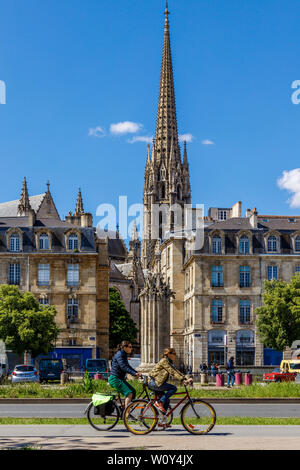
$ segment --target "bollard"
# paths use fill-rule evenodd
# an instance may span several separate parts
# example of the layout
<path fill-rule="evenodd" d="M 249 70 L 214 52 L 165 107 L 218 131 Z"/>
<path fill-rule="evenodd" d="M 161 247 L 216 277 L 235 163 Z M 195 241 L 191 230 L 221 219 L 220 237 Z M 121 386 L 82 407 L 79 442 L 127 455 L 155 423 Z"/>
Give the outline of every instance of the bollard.
<path fill-rule="evenodd" d="M 66 372 L 62 372 L 60 376 L 60 384 L 63 385 L 68 382 L 68 374 Z"/>
<path fill-rule="evenodd" d="M 201 384 L 204 384 L 208 382 L 207 378 L 207 374 L 205 373 L 201 373 Z"/>
<path fill-rule="evenodd" d="M 216 375 L 216 386 L 224 386 L 224 374 L 222 373 L 220 373 Z"/>
<path fill-rule="evenodd" d="M 236 374 L 235 372 L 235 381 L 236 385 L 242 385 L 243 381 L 242 383 L 242 374 L 241 372 L 237 372 Z"/>
<path fill-rule="evenodd" d="M 248 373 L 246 373 L 245 376 L 245 384 L 246 386 L 250 386 L 252 383 L 252 374 Z"/>
<path fill-rule="evenodd" d="M 98 374 L 94 374 L 94 380 L 102 380 L 103 378 L 101 374 L 97 373 Z"/>

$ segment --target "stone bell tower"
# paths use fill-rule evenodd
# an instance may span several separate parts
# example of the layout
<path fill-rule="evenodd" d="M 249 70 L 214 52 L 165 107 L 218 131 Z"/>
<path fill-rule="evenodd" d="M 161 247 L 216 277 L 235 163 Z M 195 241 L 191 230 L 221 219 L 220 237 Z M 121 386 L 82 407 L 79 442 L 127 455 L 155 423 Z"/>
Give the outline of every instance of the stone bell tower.
<path fill-rule="evenodd" d="M 165 13 L 164 36 L 159 93 L 156 127 L 156 132 L 151 151 L 148 145 L 144 179 L 144 190 L 143 201 L 144 209 L 143 232 L 142 259 L 143 267 L 148 268 L 151 262 L 156 241 L 164 239 L 164 232 L 174 230 L 174 214 L 171 207 L 177 204 L 183 209 L 184 205 L 191 203 L 191 193 L 186 144 L 184 142 L 184 155 L 182 161 L 178 135 L 173 72 L 171 52 L 169 24 L 169 14 L 168 5 L 166 5 Z"/>

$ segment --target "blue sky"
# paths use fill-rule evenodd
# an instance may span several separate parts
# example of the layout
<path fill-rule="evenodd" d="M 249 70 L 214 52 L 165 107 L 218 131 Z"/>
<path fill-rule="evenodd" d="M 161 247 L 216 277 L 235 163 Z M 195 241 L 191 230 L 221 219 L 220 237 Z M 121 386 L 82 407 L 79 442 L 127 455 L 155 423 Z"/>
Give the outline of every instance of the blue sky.
<path fill-rule="evenodd" d="M 78 188 L 82 190 L 85 210 L 95 214 L 97 206 L 103 202 L 118 206 L 118 195 L 128 195 L 128 205 L 142 202 L 147 143 L 143 141 L 129 142 L 138 137 L 151 137 L 155 130 L 164 22 L 164 0 L 11 0 L 1 4 L 0 53 L 0 79 L 6 83 L 6 105 L 0 105 L 1 202 L 19 198 L 23 177 L 27 177 L 30 195 L 45 192 L 47 179 L 61 217 L 74 210 Z M 240 199 L 243 204 L 242 213 L 256 206 L 259 214 L 300 214 L 299 143 L 300 106 L 292 103 L 292 82 L 300 78 L 299 57 L 299 32 L 300 0 L 169 0 L 171 39 L 179 133 L 194 136 L 188 146 L 193 204 L 203 203 L 206 207 L 230 207 Z M 111 124 L 134 123 L 120 128 L 131 132 L 117 134 Z M 280 189 L 277 182 L 285 170 L 284 187 L 294 190 Z"/>

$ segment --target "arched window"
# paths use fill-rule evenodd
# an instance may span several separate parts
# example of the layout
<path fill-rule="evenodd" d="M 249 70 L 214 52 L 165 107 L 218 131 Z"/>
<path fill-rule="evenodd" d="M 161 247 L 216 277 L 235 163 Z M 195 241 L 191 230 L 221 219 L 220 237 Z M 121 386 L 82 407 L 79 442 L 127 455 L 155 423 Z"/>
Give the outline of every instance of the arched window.
<path fill-rule="evenodd" d="M 45 233 L 42 233 L 39 238 L 39 249 L 42 250 L 48 250 L 49 248 L 49 235 Z"/>
<path fill-rule="evenodd" d="M 18 233 L 13 233 L 10 237 L 10 251 L 13 252 L 19 252 L 20 250 L 20 237 Z"/>
<path fill-rule="evenodd" d="M 212 252 L 216 254 L 217 254 L 222 252 L 222 240 L 220 236 L 214 236 L 212 240 Z"/>
<path fill-rule="evenodd" d="M 273 235 L 271 236 L 269 236 L 267 242 L 267 248 L 269 252 L 276 252 L 277 250 L 277 237 Z"/>
<path fill-rule="evenodd" d="M 249 237 L 245 235 L 244 235 L 240 237 L 240 253 L 243 254 L 249 254 Z"/>
<path fill-rule="evenodd" d="M 79 245 L 78 242 L 78 235 L 76 234 L 71 234 L 68 238 L 68 249 L 71 250 L 78 250 Z"/>

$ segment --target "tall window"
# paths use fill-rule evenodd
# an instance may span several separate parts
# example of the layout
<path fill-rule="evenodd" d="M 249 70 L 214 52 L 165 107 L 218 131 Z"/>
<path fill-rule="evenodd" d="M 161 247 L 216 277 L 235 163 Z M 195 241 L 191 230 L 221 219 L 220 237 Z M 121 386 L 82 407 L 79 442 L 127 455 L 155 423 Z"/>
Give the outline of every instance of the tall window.
<path fill-rule="evenodd" d="M 214 236 L 212 240 L 212 252 L 217 254 L 222 252 L 222 241 L 221 237 L 217 236 Z"/>
<path fill-rule="evenodd" d="M 38 285 L 44 286 L 48 286 L 50 283 L 50 265 L 48 264 L 39 264 L 38 267 Z"/>
<path fill-rule="evenodd" d="M 250 287 L 251 280 L 250 273 L 250 267 L 248 266 L 240 266 L 239 281 L 240 279 L 240 287 Z"/>
<path fill-rule="evenodd" d="M 267 242 L 267 247 L 269 252 L 276 252 L 277 250 L 277 237 L 275 236 L 269 236 Z"/>
<path fill-rule="evenodd" d="M 78 236 L 75 234 L 71 234 L 68 239 L 68 249 L 71 250 L 78 250 L 78 245 L 79 247 L 78 240 Z"/>
<path fill-rule="evenodd" d="M 300 251 L 300 236 L 297 236 L 295 239 L 295 251 Z"/>
<path fill-rule="evenodd" d="M 67 271 L 67 285 L 72 286 L 77 286 L 79 283 L 79 264 L 68 264 Z"/>
<path fill-rule="evenodd" d="M 276 266 L 268 266 L 268 280 L 273 280 L 273 279 L 277 280 L 278 278 L 278 267 Z"/>
<path fill-rule="evenodd" d="M 211 318 L 212 322 L 217 323 L 222 323 L 223 317 L 223 301 L 221 300 L 212 300 L 212 313 Z"/>
<path fill-rule="evenodd" d="M 249 240 L 248 236 L 242 236 L 240 239 L 240 253 L 243 254 L 249 254 Z"/>
<path fill-rule="evenodd" d="M 295 269 L 295 274 L 300 274 L 300 266 L 296 266 Z"/>
<path fill-rule="evenodd" d="M 70 321 L 78 319 L 78 299 L 75 299 L 71 298 L 73 299 L 68 299 L 67 308 L 67 316 Z"/>
<path fill-rule="evenodd" d="M 240 306 L 239 313 L 240 323 L 243 324 L 248 324 L 250 321 L 250 312 L 251 304 L 249 300 L 240 300 Z"/>
<path fill-rule="evenodd" d="M 218 220 L 226 220 L 227 218 L 227 211 L 225 210 L 219 210 L 218 213 Z"/>
<path fill-rule="evenodd" d="M 49 248 L 49 238 L 48 234 L 44 233 L 40 235 L 39 240 L 39 249 L 42 250 L 48 250 Z"/>
<path fill-rule="evenodd" d="M 13 284 L 18 285 L 20 284 L 20 264 L 18 263 L 11 263 L 9 266 L 9 284 Z"/>
<path fill-rule="evenodd" d="M 221 266 L 212 266 L 212 287 L 219 287 L 223 286 L 223 267 Z"/>
<path fill-rule="evenodd" d="M 18 233 L 13 233 L 10 238 L 10 251 L 13 252 L 19 252 L 20 250 L 20 237 Z"/>

